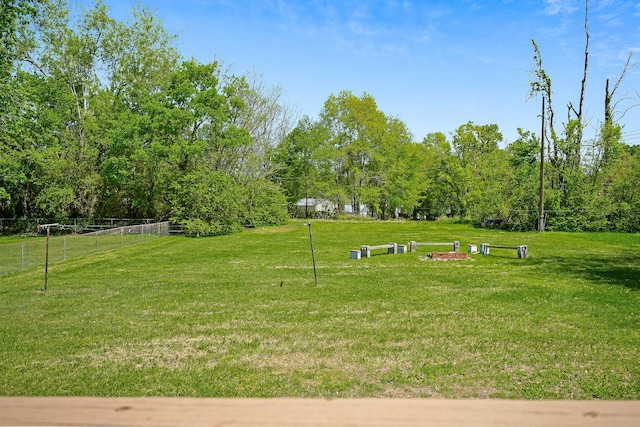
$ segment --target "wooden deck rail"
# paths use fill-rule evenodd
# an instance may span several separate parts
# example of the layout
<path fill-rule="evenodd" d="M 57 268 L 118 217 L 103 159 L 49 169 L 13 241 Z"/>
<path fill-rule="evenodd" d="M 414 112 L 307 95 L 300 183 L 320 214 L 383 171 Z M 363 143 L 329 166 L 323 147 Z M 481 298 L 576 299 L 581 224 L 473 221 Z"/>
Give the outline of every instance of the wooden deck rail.
<path fill-rule="evenodd" d="M 68 397 L 0 397 L 0 425 L 25 425 L 158 426 L 187 426 L 194 427 L 218 425 L 244 427 L 277 426 L 363 426 L 448 427 L 465 425 L 485 427 L 498 426 L 512 427 L 539 426 L 593 427 L 597 426 L 628 427 L 640 425 L 640 401 L 538 401 L 477 399 L 473 400 L 417 399 L 268 399 L 122 398 Z"/>

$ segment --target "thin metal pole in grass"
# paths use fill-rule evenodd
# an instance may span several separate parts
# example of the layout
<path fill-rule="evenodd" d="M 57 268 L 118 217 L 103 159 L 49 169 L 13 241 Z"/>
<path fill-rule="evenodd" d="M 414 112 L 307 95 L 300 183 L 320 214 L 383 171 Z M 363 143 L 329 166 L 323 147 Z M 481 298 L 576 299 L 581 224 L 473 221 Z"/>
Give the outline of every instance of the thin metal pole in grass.
<path fill-rule="evenodd" d="M 314 277 L 315 283 L 315 287 L 318 287 L 318 282 L 316 268 L 315 256 L 313 240 L 312 231 L 312 227 L 311 222 L 308 222 L 308 226 L 310 241 L 311 250 L 313 266 Z"/>
<path fill-rule="evenodd" d="M 53 227 L 59 226 L 59 223 L 48 224 L 38 225 L 38 228 L 44 228 L 46 231 L 45 257 L 45 269 L 44 288 L 44 292 L 47 292 L 48 282 L 48 272 L 49 250 L 49 244 L 50 232 L 50 228 Z"/>

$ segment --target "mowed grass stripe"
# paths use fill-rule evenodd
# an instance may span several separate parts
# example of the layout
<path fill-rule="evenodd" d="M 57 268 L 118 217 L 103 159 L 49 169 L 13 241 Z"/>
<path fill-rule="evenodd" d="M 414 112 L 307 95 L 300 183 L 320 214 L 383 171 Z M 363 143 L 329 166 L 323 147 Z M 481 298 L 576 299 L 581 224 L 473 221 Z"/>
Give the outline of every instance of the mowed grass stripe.
<path fill-rule="evenodd" d="M 564 399 L 640 399 L 640 235 L 564 233 L 503 233 L 459 224 L 414 222 L 312 221 L 319 285 L 315 288 L 307 224 L 297 221 L 282 227 L 252 229 L 236 235 L 207 238 L 170 237 L 58 264 L 50 268 L 48 293 L 42 293 L 43 271 L 32 271 L 0 277 L 0 395 L 316 397 L 409 397 Z M 426 252 L 440 248 L 419 248 L 417 253 L 375 256 L 360 260 L 349 260 L 349 251 L 362 245 L 412 241 L 460 241 L 463 251 L 469 243 L 528 244 L 529 259 L 518 259 L 515 251 L 495 250 L 488 256 L 472 255 L 469 261 L 426 261 Z"/>

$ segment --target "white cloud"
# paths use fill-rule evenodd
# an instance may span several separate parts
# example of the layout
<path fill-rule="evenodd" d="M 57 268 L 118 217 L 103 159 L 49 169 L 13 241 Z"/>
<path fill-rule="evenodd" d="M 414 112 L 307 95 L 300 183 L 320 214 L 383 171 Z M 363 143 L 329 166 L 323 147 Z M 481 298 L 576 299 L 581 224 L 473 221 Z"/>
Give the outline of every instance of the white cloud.
<path fill-rule="evenodd" d="M 368 37 L 382 35 L 389 33 L 385 28 L 378 26 L 372 26 L 362 22 L 353 20 L 346 23 L 351 32 L 357 35 Z"/>
<path fill-rule="evenodd" d="M 415 43 L 420 45 L 430 43 L 432 40 L 435 32 L 434 27 L 430 26 L 429 27 L 423 28 L 413 32 L 411 32 L 407 35 L 407 39 Z"/>
<path fill-rule="evenodd" d="M 578 8 L 576 4 L 576 0 L 544 0 L 545 6 L 545 13 L 549 15 L 564 14 L 570 14 L 576 11 Z"/>
<path fill-rule="evenodd" d="M 598 16 L 599 19 L 604 22 L 609 26 L 616 27 L 620 27 L 624 25 L 624 22 L 620 16 L 614 13 L 610 13 L 606 14 L 603 14 Z"/>

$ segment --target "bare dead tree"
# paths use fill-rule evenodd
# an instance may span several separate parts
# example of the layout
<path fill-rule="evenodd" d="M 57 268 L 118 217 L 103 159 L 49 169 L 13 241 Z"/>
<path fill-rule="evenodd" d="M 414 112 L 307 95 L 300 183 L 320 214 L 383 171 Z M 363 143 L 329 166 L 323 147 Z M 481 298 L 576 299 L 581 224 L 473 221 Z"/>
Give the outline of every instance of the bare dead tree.
<path fill-rule="evenodd" d="M 618 111 L 618 107 L 621 102 L 627 101 L 632 99 L 632 97 L 626 96 L 622 97 L 613 103 L 613 100 L 616 93 L 627 72 L 631 70 L 637 63 L 632 63 L 631 61 L 633 57 L 633 51 L 630 51 L 626 62 L 620 75 L 616 81 L 611 91 L 609 91 L 609 79 L 606 80 L 605 91 L 605 110 L 604 115 L 605 123 L 613 123 L 616 119 L 615 115 Z M 623 119 L 627 112 L 640 104 L 636 103 L 621 111 L 620 116 L 617 120 Z M 639 100 L 640 96 L 638 96 Z"/>
<path fill-rule="evenodd" d="M 589 4 L 588 0 L 585 0 L 585 12 L 584 21 L 585 41 L 584 58 L 583 77 L 581 83 L 581 88 L 578 108 L 577 111 L 570 101 L 568 105 L 568 121 L 571 120 L 571 111 L 575 116 L 575 118 L 578 122 L 578 126 L 574 150 L 572 156 L 577 165 L 580 164 L 580 160 L 582 144 L 584 123 L 583 122 L 583 110 L 587 79 L 589 50 L 589 33 L 588 20 Z"/>
<path fill-rule="evenodd" d="M 614 97 L 622 82 L 625 75 L 636 64 L 631 62 L 633 55 L 633 51 L 631 51 L 620 75 L 615 82 L 612 89 L 610 89 L 610 80 L 606 78 L 605 85 L 604 112 L 604 121 L 601 126 L 600 137 L 594 142 L 592 155 L 593 159 L 592 172 L 593 170 L 592 185 L 596 185 L 601 172 L 611 160 L 615 149 L 616 142 L 620 135 L 614 125 L 618 119 L 615 116 L 618 111 L 618 106 L 621 102 L 633 99 L 628 96 L 623 97 L 614 102 Z M 628 111 L 639 104 L 636 103 L 621 112 L 620 119 Z"/>
<path fill-rule="evenodd" d="M 532 38 L 531 42 L 534 49 L 534 57 L 535 67 L 533 71 L 534 77 L 530 84 L 530 90 L 529 97 L 533 99 L 539 92 L 545 101 L 546 105 L 546 119 L 549 131 L 545 133 L 546 137 L 545 139 L 549 146 L 548 152 L 552 160 L 557 158 L 557 150 L 554 117 L 554 112 L 552 104 L 552 85 L 551 80 L 542 65 L 542 56 L 536 42 Z M 551 150 L 551 141 L 553 142 L 553 150 Z M 548 138 L 550 133 L 551 140 Z"/>
<path fill-rule="evenodd" d="M 262 75 L 252 71 L 244 77 L 247 86 L 240 94 L 244 104 L 244 108 L 235 120 L 235 124 L 239 127 L 247 130 L 251 136 L 252 144 L 243 150 L 241 162 L 245 169 L 245 179 L 265 178 L 273 174 L 272 164 L 269 160 L 271 149 L 279 144 L 293 128 L 299 116 L 297 109 L 283 100 L 283 91 L 280 85 L 269 85 L 265 83 Z"/>
<path fill-rule="evenodd" d="M 589 38 L 588 15 L 588 0 L 585 0 L 585 16 L 584 20 L 585 38 L 584 62 L 583 77 L 581 84 L 581 89 L 579 105 L 578 114 L 578 119 L 582 121 L 583 113 L 584 98 L 585 94 L 587 77 L 588 66 L 589 46 Z"/>

